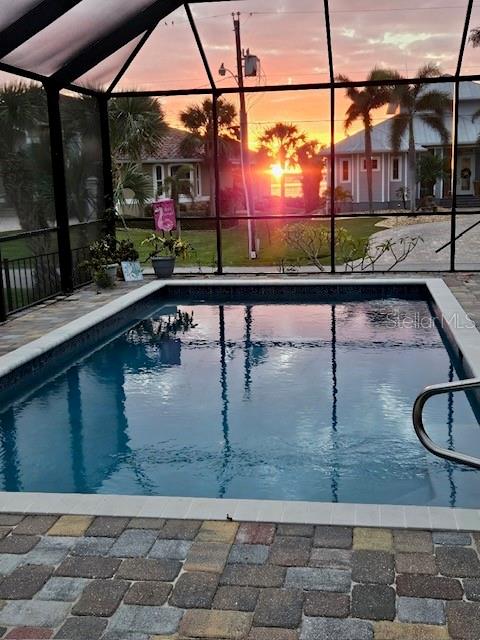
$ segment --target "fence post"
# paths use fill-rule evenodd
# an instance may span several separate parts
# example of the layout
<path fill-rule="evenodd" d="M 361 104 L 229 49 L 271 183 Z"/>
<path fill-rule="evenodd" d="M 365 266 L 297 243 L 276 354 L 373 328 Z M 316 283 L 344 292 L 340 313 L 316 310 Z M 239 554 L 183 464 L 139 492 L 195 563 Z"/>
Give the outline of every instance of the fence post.
<path fill-rule="evenodd" d="M 13 311 L 14 309 L 12 293 L 11 281 L 10 276 L 10 264 L 8 259 L 3 259 L 3 268 L 5 276 L 6 293 L 7 299 L 7 311 Z"/>
<path fill-rule="evenodd" d="M 0 253 L 0 322 L 4 322 L 7 318 L 7 305 L 5 297 L 5 293 L 3 277 L 3 264 L 1 256 L 1 250 Z"/>
<path fill-rule="evenodd" d="M 68 208 L 63 144 L 62 127 L 60 107 L 60 93 L 58 87 L 45 83 L 47 97 L 50 139 L 54 199 L 56 218 L 59 261 L 62 291 L 67 294 L 73 290 L 73 269 L 70 238 Z"/>

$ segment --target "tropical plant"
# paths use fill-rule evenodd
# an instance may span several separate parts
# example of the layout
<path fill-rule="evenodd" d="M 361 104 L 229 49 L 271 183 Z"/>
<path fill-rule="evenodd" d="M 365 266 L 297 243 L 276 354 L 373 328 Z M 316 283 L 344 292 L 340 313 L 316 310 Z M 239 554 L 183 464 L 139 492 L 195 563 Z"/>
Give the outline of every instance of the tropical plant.
<path fill-rule="evenodd" d="M 407 201 L 409 201 L 410 196 L 410 192 L 409 188 L 403 185 L 396 189 L 395 194 L 397 198 L 401 198 L 403 206 L 403 207 L 406 211 L 407 208 Z"/>
<path fill-rule="evenodd" d="M 130 201 L 142 207 L 153 197 L 153 190 L 151 178 L 144 172 L 140 163 L 135 161 L 123 162 L 114 161 L 112 168 L 113 172 L 114 200 L 119 207 L 124 207 Z"/>
<path fill-rule="evenodd" d="M 7 202 L 16 212 L 22 230 L 32 230 L 46 228 L 54 223 L 55 215 L 48 134 L 46 96 L 42 88 L 33 83 L 15 82 L 4 86 L 0 92 L 0 169 Z M 39 237 L 33 241 L 32 247 L 36 252 L 48 249 L 49 239 Z M 41 247 L 42 242 L 47 243 Z"/>
<path fill-rule="evenodd" d="M 137 97 L 117 97 L 109 100 L 109 117 L 111 146 L 114 156 L 123 156 L 129 159 L 140 159 L 142 154 L 153 155 L 167 129 L 163 108 L 157 98 L 141 96 Z"/>
<path fill-rule="evenodd" d="M 350 87 L 346 89 L 346 96 L 350 99 L 351 103 L 347 109 L 344 124 L 345 132 L 348 132 L 352 125 L 358 120 L 362 122 L 364 130 L 365 148 L 365 165 L 367 180 L 367 185 L 369 208 L 369 212 L 373 214 L 373 178 L 372 155 L 372 131 L 373 127 L 372 112 L 380 108 L 389 102 L 392 90 L 390 86 L 368 86 L 361 89 L 354 87 Z M 391 70 L 375 68 L 368 74 L 367 81 L 373 81 L 388 80 L 395 75 Z M 350 81 L 345 75 L 338 75 L 337 80 L 341 82 L 348 82 Z"/>
<path fill-rule="evenodd" d="M 419 236 L 412 237 L 408 236 L 395 240 L 391 239 L 376 243 L 368 238 L 354 238 L 345 227 L 337 227 L 335 234 L 335 256 L 344 264 L 344 271 L 374 271 L 376 263 L 385 255 L 391 257 L 391 263 L 386 270 L 391 271 L 400 263 L 404 261 L 422 240 Z M 283 238 L 286 244 L 299 252 L 320 271 L 325 271 L 324 259 L 330 255 L 330 246 L 331 234 L 329 227 L 299 223 L 291 225 L 287 225 L 283 231 Z"/>
<path fill-rule="evenodd" d="M 176 209 L 178 212 L 180 197 L 185 196 L 193 202 L 195 198 L 194 187 L 190 179 L 191 169 L 191 165 L 182 165 L 175 171 L 173 175 L 166 177 L 163 182 L 164 189 L 164 193 L 168 194 L 171 199 L 175 202 Z"/>
<path fill-rule="evenodd" d="M 334 192 L 334 199 L 335 205 L 334 210 L 336 214 L 338 210 L 337 203 L 343 203 L 352 202 L 353 198 L 351 192 L 339 185 L 335 187 Z M 329 186 L 322 194 L 326 201 L 330 203 L 331 195 L 331 189 Z"/>
<path fill-rule="evenodd" d="M 129 239 L 124 239 L 120 240 L 116 239 L 115 254 L 116 263 L 120 264 L 125 261 L 136 262 L 139 258 L 139 254 L 133 242 Z"/>
<path fill-rule="evenodd" d="M 438 133 L 443 144 L 448 144 L 449 134 L 445 124 L 445 117 L 451 106 L 451 97 L 446 93 L 434 88 L 421 80 L 439 76 L 440 72 L 437 66 L 432 63 L 421 68 L 417 73 L 418 83 L 412 84 L 397 84 L 394 88 L 391 95 L 391 102 L 399 106 L 399 113 L 391 119 L 390 139 L 392 150 L 398 152 L 405 133 L 408 137 L 408 183 L 410 187 L 410 209 L 413 214 L 416 208 L 416 189 L 412 186 L 417 184 L 415 132 L 415 122 L 418 118 L 428 127 Z M 396 74 L 396 78 L 401 78 L 400 74 Z"/>
<path fill-rule="evenodd" d="M 154 233 L 153 233 L 142 241 L 142 245 L 146 245 L 151 247 L 151 249 L 146 260 L 162 255 L 173 257 L 181 257 L 186 258 L 193 249 L 193 247 L 187 242 L 173 236 L 160 236 Z"/>
<path fill-rule="evenodd" d="M 288 168 L 291 169 L 295 167 L 298 161 L 297 154 L 299 148 L 306 143 L 306 138 L 304 134 L 300 133 L 296 125 L 282 122 L 278 122 L 274 126 L 267 128 L 259 138 L 259 151 L 260 155 L 269 159 L 273 164 L 277 164 L 281 167 L 280 184 L 280 204 L 282 212 L 285 207 L 285 173 Z"/>
<path fill-rule="evenodd" d="M 323 178 L 325 163 L 325 159 L 320 155 L 320 151 L 326 147 L 317 140 L 306 140 L 296 151 L 295 160 L 302 172 L 302 188 L 306 213 L 317 210 L 320 206 L 320 185 Z"/>
<path fill-rule="evenodd" d="M 156 98 L 140 96 L 133 98 L 126 97 L 112 98 L 109 102 L 109 114 L 110 136 L 113 162 L 114 194 L 116 203 L 121 206 L 127 204 L 127 200 L 141 207 L 154 196 L 151 181 L 142 168 L 141 163 L 142 155 L 150 156 L 154 155 L 162 138 L 168 130 L 165 120 L 165 115 L 161 105 Z"/>
<path fill-rule="evenodd" d="M 210 209 L 211 215 L 215 215 L 215 199 L 213 195 L 215 191 L 215 174 L 213 169 L 214 147 L 214 137 L 213 104 L 211 99 L 205 99 L 199 104 L 190 105 L 180 113 L 180 121 L 189 134 L 182 143 L 182 151 L 188 155 L 195 153 L 203 158 L 205 165 L 209 168 L 210 184 Z M 237 124 L 237 112 L 235 106 L 224 99 L 217 99 L 218 127 L 218 145 L 219 159 L 223 161 L 232 155 L 234 147 L 238 149 L 239 130 Z"/>
<path fill-rule="evenodd" d="M 431 153 L 424 153 L 419 156 L 417 162 L 417 181 L 421 186 L 424 191 L 422 195 L 433 195 L 434 187 L 438 179 L 443 178 L 450 173 L 446 165 L 447 159 L 442 158 Z"/>

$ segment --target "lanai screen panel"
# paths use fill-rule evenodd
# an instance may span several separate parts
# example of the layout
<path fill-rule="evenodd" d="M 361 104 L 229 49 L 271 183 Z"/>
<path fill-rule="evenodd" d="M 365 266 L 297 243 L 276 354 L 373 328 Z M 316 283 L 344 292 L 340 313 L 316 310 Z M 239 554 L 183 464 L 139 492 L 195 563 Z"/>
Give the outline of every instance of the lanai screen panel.
<path fill-rule="evenodd" d="M 335 73 L 345 75 L 353 81 L 366 80 L 373 67 L 393 69 L 406 77 L 416 78 L 419 70 L 426 65 L 436 65 L 442 74 L 455 74 L 468 3 L 464 0 L 423 0 L 400 3 L 396 0 L 383 0 L 379 3 L 372 0 L 360 0 L 353 9 L 351 0 L 337 0 L 330 3 L 333 56 Z"/>
<path fill-rule="evenodd" d="M 117 85 L 116 90 L 125 90 L 152 91 L 163 90 L 211 88 L 186 12 L 183 6 L 159 22 L 153 32 L 134 59 Z"/>
<path fill-rule="evenodd" d="M 119 49 L 110 56 L 75 80 L 72 84 L 95 90 L 107 90 L 132 55 L 144 36 L 144 34 L 142 34 Z"/>
<path fill-rule="evenodd" d="M 240 12 L 241 16 L 242 47 L 260 58 L 260 67 L 257 77 L 247 78 L 246 85 L 275 85 L 320 82 L 326 82 L 329 78 L 325 22 L 323 3 L 316 0 L 286 0 L 280 4 L 275 0 L 243 0 L 237 1 L 191 4 L 192 11 L 216 84 L 220 87 L 236 87 L 236 63 L 235 36 L 233 26 L 232 13 Z M 229 71 L 223 78 L 218 72 L 222 62 Z"/>
<path fill-rule="evenodd" d="M 22 69 L 48 76 L 53 74 L 89 44 L 96 42 L 122 24 L 152 4 L 152 0 L 101 0 L 83 0 L 59 18 L 43 29 L 2 59 L 2 61 Z"/>
<path fill-rule="evenodd" d="M 474 48 L 472 42 L 470 39 L 466 45 L 461 68 L 462 75 L 475 75 L 480 74 L 480 48 Z M 470 25 L 470 29 L 480 28 L 480 2 L 476 0 L 473 4 Z"/>
<path fill-rule="evenodd" d="M 0 28 L 3 29 L 9 26 L 19 18 L 40 3 L 40 0 L 2 0 L 0 3 Z"/>

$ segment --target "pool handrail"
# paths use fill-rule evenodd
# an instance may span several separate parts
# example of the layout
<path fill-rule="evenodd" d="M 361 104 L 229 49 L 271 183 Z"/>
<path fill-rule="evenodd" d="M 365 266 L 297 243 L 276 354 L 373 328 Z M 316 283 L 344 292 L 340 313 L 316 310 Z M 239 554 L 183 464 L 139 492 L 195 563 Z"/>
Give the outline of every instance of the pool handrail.
<path fill-rule="evenodd" d="M 480 459 L 469 455 L 455 452 L 441 447 L 434 443 L 426 433 L 423 421 L 423 408 L 430 397 L 437 395 L 459 391 L 466 391 L 480 387 L 480 378 L 471 378 L 471 379 L 455 381 L 447 383 L 427 386 L 418 396 L 415 401 L 412 415 L 414 428 L 417 436 L 424 447 L 434 455 L 456 463 L 462 464 L 476 469 L 480 469 Z"/>

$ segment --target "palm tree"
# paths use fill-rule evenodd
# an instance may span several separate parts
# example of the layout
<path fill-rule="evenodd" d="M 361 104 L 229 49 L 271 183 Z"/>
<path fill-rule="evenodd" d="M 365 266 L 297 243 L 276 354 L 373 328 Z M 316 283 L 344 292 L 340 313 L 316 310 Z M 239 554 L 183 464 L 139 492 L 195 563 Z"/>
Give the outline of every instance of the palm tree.
<path fill-rule="evenodd" d="M 165 122 L 165 115 L 161 105 L 156 98 L 140 96 L 133 98 L 126 97 L 112 98 L 109 102 L 109 116 L 111 147 L 114 156 L 124 156 L 131 160 L 141 159 L 142 154 L 150 155 L 154 154 L 162 137 L 167 132 L 167 126 Z"/>
<path fill-rule="evenodd" d="M 317 140 L 308 140 L 297 149 L 295 157 L 296 164 L 299 166 L 302 172 L 302 188 L 305 206 L 305 212 L 309 213 L 319 208 L 320 204 L 320 185 L 323 177 L 323 173 L 325 165 L 325 159 L 320 155 L 320 151 L 326 147 Z"/>
<path fill-rule="evenodd" d="M 469 39 L 470 43 L 471 42 L 473 47 L 475 48 L 480 46 L 480 28 L 478 27 L 476 28 L 471 29 Z"/>
<path fill-rule="evenodd" d="M 133 98 L 126 97 L 112 98 L 109 102 L 109 119 L 111 148 L 112 152 L 115 202 L 121 206 L 126 204 L 125 194 L 127 190 L 133 194 L 132 202 L 139 207 L 143 207 L 153 194 L 151 182 L 141 168 L 141 160 L 143 155 L 154 155 L 162 138 L 168 130 L 163 109 L 160 103 L 156 98 L 142 96 Z"/>
<path fill-rule="evenodd" d="M 372 141 L 371 137 L 373 125 L 372 120 L 372 111 L 380 108 L 389 102 L 391 93 L 391 86 L 368 86 L 362 89 L 354 87 L 350 87 L 346 89 L 346 96 L 350 99 L 351 103 L 347 110 L 344 125 L 345 133 L 349 130 L 355 121 L 361 120 L 364 128 L 365 144 L 365 158 L 367 181 L 369 208 L 369 212 L 373 214 L 373 180 L 372 157 Z M 394 74 L 391 70 L 381 69 L 375 68 L 368 74 L 367 81 L 389 80 Z M 350 81 L 345 75 L 338 75 L 337 80 L 341 82 L 348 82 Z"/>
<path fill-rule="evenodd" d="M 416 192 L 417 176 L 415 134 L 414 125 L 416 119 L 421 120 L 424 124 L 438 133 L 444 145 L 448 144 L 449 134 L 445 124 L 445 117 L 451 106 L 451 99 L 448 94 L 437 89 L 432 88 L 426 83 L 420 80 L 439 76 L 440 73 L 437 66 L 430 64 L 421 68 L 417 73 L 420 83 L 396 85 L 391 94 L 392 103 L 398 105 L 400 109 L 399 113 L 391 120 L 390 139 L 393 152 L 399 152 L 403 135 L 408 134 L 408 180 L 410 199 L 410 211 L 415 213 L 416 205 Z M 397 79 L 402 77 L 396 74 Z"/>
<path fill-rule="evenodd" d="M 213 104 L 211 99 L 205 99 L 199 104 L 190 105 L 180 113 L 180 121 L 189 133 L 182 145 L 184 152 L 190 155 L 192 151 L 203 156 L 204 162 L 209 169 L 210 185 L 210 206 L 211 216 L 215 215 L 215 200 L 213 196 L 215 191 L 215 176 L 213 168 L 214 147 Z M 223 99 L 218 99 L 217 103 L 218 123 L 218 139 L 220 159 L 226 159 L 231 153 L 234 146 L 238 146 L 239 131 L 236 123 L 237 119 L 237 112 L 235 106 Z"/>
<path fill-rule="evenodd" d="M 260 146 L 259 153 L 269 158 L 274 163 L 279 165 L 282 169 L 280 177 L 280 190 L 281 210 L 283 211 L 285 207 L 285 172 L 287 168 L 293 168 L 297 163 L 296 153 L 299 147 L 306 142 L 305 135 L 300 133 L 296 125 L 280 122 L 266 129 L 259 139 Z"/>

